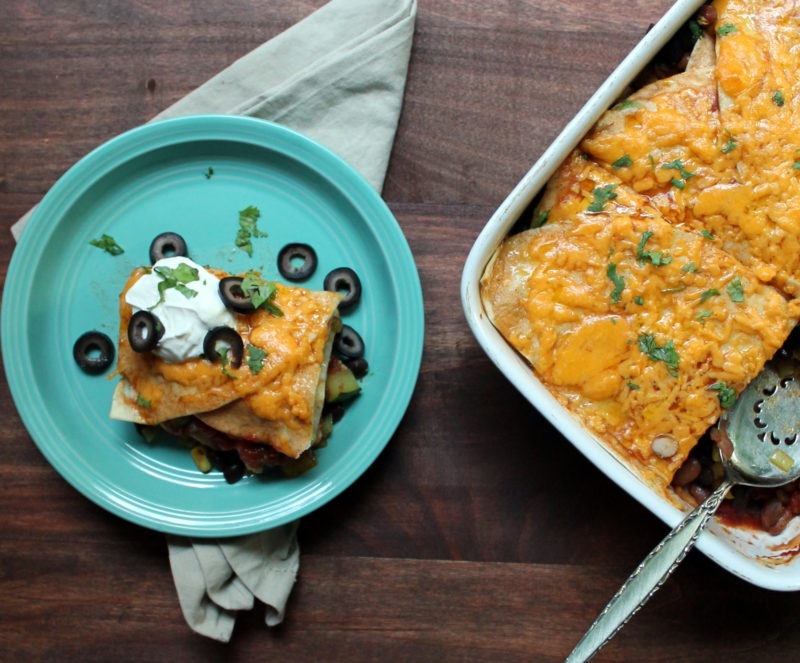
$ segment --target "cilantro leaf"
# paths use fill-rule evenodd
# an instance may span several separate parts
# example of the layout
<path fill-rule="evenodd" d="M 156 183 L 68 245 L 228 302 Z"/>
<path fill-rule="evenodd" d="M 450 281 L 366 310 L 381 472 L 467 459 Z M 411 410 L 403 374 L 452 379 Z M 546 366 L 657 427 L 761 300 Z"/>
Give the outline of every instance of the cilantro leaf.
<path fill-rule="evenodd" d="M 727 409 L 733 406 L 736 400 L 736 394 L 734 389 L 729 386 L 724 382 L 717 382 L 707 387 L 707 390 L 717 391 L 718 400 L 722 408 Z"/>
<path fill-rule="evenodd" d="M 630 167 L 634 164 L 629 154 L 625 154 L 614 162 L 611 166 L 614 169 L 619 169 L 625 167 Z"/>
<path fill-rule="evenodd" d="M 730 152 L 738 146 L 736 145 L 737 141 L 734 136 L 730 135 L 725 145 L 721 148 L 721 152 L 725 154 Z"/>
<path fill-rule="evenodd" d="M 720 295 L 720 291 L 714 288 L 702 292 L 699 302 L 702 303 L 711 297 Z"/>
<path fill-rule="evenodd" d="M 626 383 L 627 387 L 632 390 L 639 390 L 641 387 L 638 385 L 630 381 Z"/>
<path fill-rule="evenodd" d="M 795 169 L 800 169 L 800 160 L 795 162 L 794 163 L 792 167 Z"/>
<path fill-rule="evenodd" d="M 668 264 L 672 262 L 672 257 L 660 251 L 645 251 L 644 248 L 647 242 L 654 233 L 648 230 L 643 233 L 640 241 L 637 247 L 637 261 L 641 264 L 649 260 L 654 266 L 660 266 Z"/>
<path fill-rule="evenodd" d="M 147 409 L 151 409 L 151 401 L 144 398 L 141 394 L 137 394 L 136 402 L 139 406 Z"/>
<path fill-rule="evenodd" d="M 101 249 L 114 256 L 124 253 L 124 249 L 116 242 L 114 238 L 106 234 L 102 234 L 100 238 L 90 240 L 89 244 Z"/>
<path fill-rule="evenodd" d="M 695 318 L 696 320 L 700 320 L 704 325 L 705 323 L 705 318 L 709 317 L 713 314 L 711 310 L 707 310 L 700 312 Z"/>
<path fill-rule="evenodd" d="M 693 43 L 697 41 L 702 37 L 703 33 L 703 29 L 696 20 L 690 20 L 689 23 L 689 27 Z"/>
<path fill-rule="evenodd" d="M 730 34 L 738 32 L 736 26 L 730 23 L 726 24 L 717 29 L 717 34 L 720 36 L 726 36 Z"/>
<path fill-rule="evenodd" d="M 277 294 L 277 287 L 275 283 L 265 281 L 259 277 L 256 272 L 248 271 L 244 277 L 241 285 L 242 289 L 249 297 L 255 308 L 263 308 L 278 317 L 283 316 L 283 312 L 272 302 Z"/>
<path fill-rule="evenodd" d="M 727 285 L 726 289 L 731 300 L 735 302 L 744 302 L 745 300 L 743 285 L 740 278 L 736 277 Z"/>
<path fill-rule="evenodd" d="M 707 239 L 711 241 L 713 241 L 716 239 L 714 235 L 709 231 L 705 229 L 701 230 L 701 235 Z"/>
<path fill-rule="evenodd" d="M 248 358 L 248 362 L 247 362 L 252 374 L 257 374 L 263 369 L 263 361 L 267 354 L 264 350 L 255 346 L 249 345 L 247 347 Z"/>
<path fill-rule="evenodd" d="M 678 188 L 682 190 L 685 189 L 686 183 L 684 180 L 675 179 L 671 179 L 671 184 Z"/>
<path fill-rule="evenodd" d="M 642 103 L 630 99 L 626 99 L 613 106 L 612 110 L 620 111 L 634 108 L 638 108 L 642 107 Z"/>
<path fill-rule="evenodd" d="M 638 305 L 640 305 L 640 306 L 644 304 L 644 299 L 640 296 L 638 296 L 634 298 L 634 302 Z"/>
<path fill-rule="evenodd" d="M 648 334 L 640 334 L 638 338 L 638 346 L 641 352 L 645 354 L 653 361 L 661 361 L 665 363 L 671 375 L 676 378 L 679 365 L 679 356 L 674 347 L 674 342 L 671 340 L 662 346 L 659 346 L 656 342 L 654 335 Z"/>
<path fill-rule="evenodd" d="M 180 263 L 177 267 L 173 268 L 162 266 L 153 267 L 153 271 L 162 279 L 158 284 L 159 300 L 150 308 L 151 310 L 164 301 L 166 289 L 174 288 L 188 299 L 197 296 L 198 292 L 184 285 L 199 280 L 199 274 L 197 269 L 185 263 Z"/>
<path fill-rule="evenodd" d="M 614 191 L 618 186 L 615 184 L 609 184 L 602 187 L 596 187 L 592 192 L 594 200 L 588 207 L 588 211 L 596 213 L 602 211 L 606 203 L 618 197 Z"/>
<path fill-rule="evenodd" d="M 684 273 L 698 273 L 700 270 L 696 266 L 695 261 L 691 261 L 685 265 L 680 269 Z"/>
<path fill-rule="evenodd" d="M 686 170 L 680 158 L 673 161 L 662 165 L 661 164 L 660 169 L 667 169 L 678 170 L 681 177 L 684 180 L 683 185 L 678 187 L 682 189 L 685 184 L 685 180 L 691 179 L 696 173 Z M 676 182 L 673 180 L 673 184 Z"/>
<path fill-rule="evenodd" d="M 212 167 L 208 167 L 207 171 L 204 174 L 204 175 L 206 179 L 210 179 L 214 175 L 214 171 Z"/>
<path fill-rule="evenodd" d="M 782 107 L 785 102 L 785 98 L 781 90 L 777 90 L 771 98 L 771 99 L 778 107 Z"/>
<path fill-rule="evenodd" d="M 535 216 L 531 224 L 531 228 L 536 228 L 540 227 L 546 223 L 548 219 L 549 215 L 549 210 L 544 210 Z"/>
<path fill-rule="evenodd" d="M 240 248 L 251 256 L 253 251 L 252 240 L 253 237 L 264 237 L 268 236 L 257 228 L 257 222 L 261 215 L 259 209 L 253 206 L 249 206 L 239 212 L 239 223 L 240 227 L 237 233 L 235 241 L 235 245 Z"/>
<path fill-rule="evenodd" d="M 222 368 L 222 373 L 231 379 L 237 379 L 237 376 L 229 372 L 227 368 L 228 361 L 228 357 L 229 347 L 220 347 L 216 350 L 220 357 Z"/>
<path fill-rule="evenodd" d="M 616 270 L 617 264 L 613 262 L 609 262 L 607 267 L 606 274 L 615 286 L 615 287 L 610 296 L 612 304 L 618 304 L 620 301 L 621 294 L 624 288 L 625 284 L 624 278 L 618 275 Z"/>

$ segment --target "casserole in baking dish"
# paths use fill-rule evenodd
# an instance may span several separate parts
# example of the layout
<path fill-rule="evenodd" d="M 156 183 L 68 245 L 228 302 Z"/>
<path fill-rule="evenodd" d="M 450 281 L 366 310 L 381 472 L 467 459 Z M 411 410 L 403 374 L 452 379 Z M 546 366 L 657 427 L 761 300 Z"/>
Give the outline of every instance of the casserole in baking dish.
<path fill-rule="evenodd" d="M 795 198 L 800 194 L 800 153 L 793 144 L 800 115 L 794 35 L 800 31 L 800 19 L 790 2 L 716 1 L 685 29 L 696 38 L 684 72 L 645 83 L 630 96 L 626 87 L 667 40 L 695 13 L 701 3 L 679 2 L 634 50 L 506 200 L 477 240 L 465 267 L 461 297 L 475 336 L 519 389 L 577 446 L 605 472 L 669 523 L 676 523 L 689 495 L 670 486 L 702 435 L 788 337 L 800 314 L 800 217 Z M 699 547 L 731 570 L 759 584 L 780 589 L 800 588 L 800 572 L 793 562 L 800 529 L 789 513 L 780 536 L 718 522 Z"/>

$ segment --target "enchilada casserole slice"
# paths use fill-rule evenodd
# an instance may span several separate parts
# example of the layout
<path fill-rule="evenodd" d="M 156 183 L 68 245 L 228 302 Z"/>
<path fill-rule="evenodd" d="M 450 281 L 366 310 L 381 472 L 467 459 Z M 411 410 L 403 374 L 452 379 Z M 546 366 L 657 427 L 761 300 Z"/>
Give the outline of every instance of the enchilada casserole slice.
<path fill-rule="evenodd" d="M 238 446 L 249 451 L 265 445 L 289 458 L 297 458 L 316 442 L 333 339 L 339 321 L 337 308 L 342 294 L 324 291 L 320 292 L 278 284 L 273 304 L 283 313 L 278 317 L 264 309 L 234 314 L 236 329 L 246 347 L 257 348 L 261 357 L 256 371 L 245 361 L 238 368 L 230 364 L 222 367 L 201 356 L 172 364 L 151 352 L 133 352 L 126 331 L 133 312 L 124 295 L 146 271 L 136 269 L 120 295 L 120 335 L 117 372 L 122 378 L 115 391 L 110 417 L 150 425 L 164 424 L 167 429 L 175 429 L 174 420 L 192 415 L 202 422 L 212 438 L 236 440 Z M 227 276 L 223 271 L 212 270 L 220 278 Z M 250 471 L 260 471 L 256 465 L 248 464 Z"/>

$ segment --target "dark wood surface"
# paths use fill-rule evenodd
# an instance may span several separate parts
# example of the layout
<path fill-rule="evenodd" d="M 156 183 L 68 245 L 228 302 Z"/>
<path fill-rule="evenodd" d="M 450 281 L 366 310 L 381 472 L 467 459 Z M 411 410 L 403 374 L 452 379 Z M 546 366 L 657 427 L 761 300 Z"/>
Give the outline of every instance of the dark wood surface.
<path fill-rule="evenodd" d="M 231 644 L 222 645 L 193 634 L 182 620 L 168 564 L 164 536 L 116 518 L 79 495 L 43 459 L 17 416 L 5 380 L 0 385 L 0 660 L 108 660 L 453 661 L 558 661 L 564 657 L 624 578 L 666 531 L 666 527 L 603 476 L 530 407 L 488 360 L 468 330 L 459 304 L 459 280 L 466 253 L 488 217 L 573 114 L 671 3 L 667 0 L 421 0 L 405 102 L 384 192 L 414 251 L 425 295 L 426 337 L 423 364 L 412 403 L 394 438 L 369 471 L 340 497 L 301 522 L 301 572 L 283 625 L 267 630 L 260 610 L 240 615 Z M 0 275 L 5 276 L 14 245 L 8 228 L 82 155 L 115 134 L 142 123 L 237 58 L 322 5 L 323 0 L 168 0 L 5 0 L 0 3 Z M 799 661 L 798 597 L 751 587 L 694 551 L 654 600 L 596 657 L 600 661 Z"/>

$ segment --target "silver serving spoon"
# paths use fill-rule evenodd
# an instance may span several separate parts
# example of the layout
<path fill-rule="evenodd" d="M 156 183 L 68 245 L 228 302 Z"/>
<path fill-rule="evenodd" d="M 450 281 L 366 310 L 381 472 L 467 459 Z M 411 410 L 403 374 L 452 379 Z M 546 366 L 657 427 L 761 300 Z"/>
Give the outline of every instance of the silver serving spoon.
<path fill-rule="evenodd" d="M 574 663 L 588 660 L 617 633 L 622 626 L 651 598 L 685 557 L 731 487 L 738 484 L 763 487 L 780 486 L 800 477 L 800 441 L 797 434 L 800 429 L 800 373 L 794 364 L 794 372 L 787 376 L 783 368 L 769 363 L 739 396 L 733 407 L 724 413 L 712 435 L 719 448 L 725 475 L 721 484 L 707 499 L 690 513 L 651 552 L 633 572 L 606 606 L 567 658 L 565 663 Z"/>

